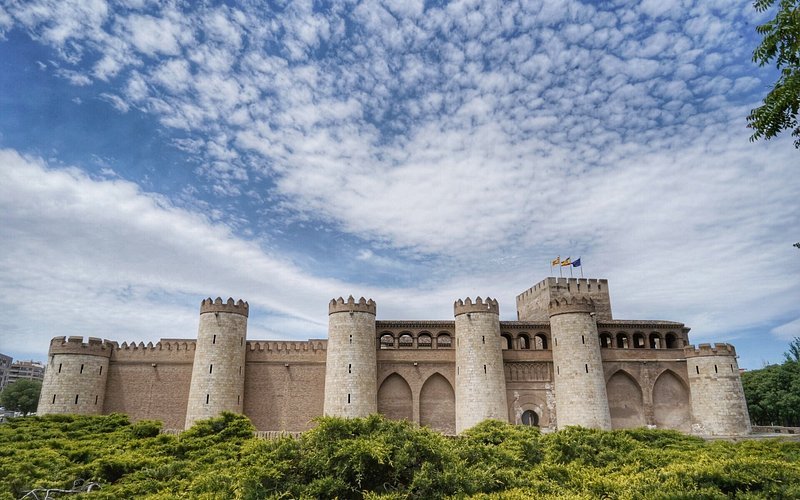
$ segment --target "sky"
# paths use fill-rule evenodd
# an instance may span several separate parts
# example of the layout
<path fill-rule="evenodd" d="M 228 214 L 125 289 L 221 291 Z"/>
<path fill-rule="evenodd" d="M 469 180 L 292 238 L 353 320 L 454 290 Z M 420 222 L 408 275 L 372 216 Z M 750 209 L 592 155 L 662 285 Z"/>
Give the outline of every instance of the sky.
<path fill-rule="evenodd" d="M 772 13 L 756 13 L 750 2 L 709 0 L 450 2 L 395 0 L 380 2 L 178 2 L 78 0 L 0 0 L 0 351 L 19 359 L 45 360 L 52 336 L 77 335 L 136 342 L 196 336 L 200 301 L 205 297 L 230 296 L 250 302 L 249 339 L 326 338 L 328 300 L 351 294 L 375 299 L 380 319 L 450 319 L 456 298 L 497 297 L 502 320 L 516 320 L 515 295 L 559 271 L 549 266 L 555 257 L 582 259 L 572 275 L 608 279 L 614 318 L 677 320 L 691 328 L 691 342 L 733 342 L 745 369 L 781 361 L 791 339 L 800 334 L 800 237 L 800 154 L 787 136 L 751 144 L 745 118 L 775 82 L 777 70 L 750 62 L 759 38 L 754 28 Z"/>

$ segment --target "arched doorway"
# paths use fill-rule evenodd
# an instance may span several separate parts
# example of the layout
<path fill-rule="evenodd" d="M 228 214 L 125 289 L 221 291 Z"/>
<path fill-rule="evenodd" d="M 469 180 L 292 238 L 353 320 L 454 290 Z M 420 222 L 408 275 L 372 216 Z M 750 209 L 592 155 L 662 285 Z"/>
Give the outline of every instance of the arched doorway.
<path fill-rule="evenodd" d="M 644 413 L 643 397 L 641 387 L 627 372 L 620 370 L 615 373 L 607 382 L 607 393 L 612 426 L 613 429 L 642 427 L 646 424 Z"/>
<path fill-rule="evenodd" d="M 393 373 L 383 381 L 378 392 L 377 408 L 378 412 L 390 419 L 395 420 L 406 420 L 410 421 L 413 419 L 412 402 L 412 393 L 409 385 L 399 374 Z"/>
<path fill-rule="evenodd" d="M 666 370 L 657 379 L 653 388 L 653 405 L 655 424 L 660 428 L 666 428 L 679 430 L 687 432 L 691 430 L 691 411 L 689 391 L 681 380 L 671 370 Z"/>
<path fill-rule="evenodd" d="M 455 396 L 454 391 L 449 381 L 439 373 L 435 373 L 427 379 L 422 388 L 420 394 L 420 424 L 447 434 L 455 434 Z"/>
<path fill-rule="evenodd" d="M 527 410 L 522 413 L 521 417 L 521 421 L 522 425 L 533 426 L 539 427 L 539 416 L 535 411 L 531 410 Z"/>

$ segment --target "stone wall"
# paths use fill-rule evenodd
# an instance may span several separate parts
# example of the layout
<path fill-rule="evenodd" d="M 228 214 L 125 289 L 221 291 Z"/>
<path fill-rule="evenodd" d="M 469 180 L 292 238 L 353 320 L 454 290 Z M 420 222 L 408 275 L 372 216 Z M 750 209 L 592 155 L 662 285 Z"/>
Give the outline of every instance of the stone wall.
<path fill-rule="evenodd" d="M 585 297 L 591 299 L 594 303 L 596 316 L 598 321 L 612 320 L 611 306 L 607 279 L 559 278 L 551 277 L 543 280 L 516 297 L 517 315 L 520 321 L 547 321 L 549 316 L 548 308 L 551 301 L 571 297 Z"/>

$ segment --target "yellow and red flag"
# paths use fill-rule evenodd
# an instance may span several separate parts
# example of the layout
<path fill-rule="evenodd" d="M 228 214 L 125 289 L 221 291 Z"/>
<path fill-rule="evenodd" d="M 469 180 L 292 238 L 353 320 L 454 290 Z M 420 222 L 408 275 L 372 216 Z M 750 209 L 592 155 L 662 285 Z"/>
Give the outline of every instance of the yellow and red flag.
<path fill-rule="evenodd" d="M 563 267 L 570 266 L 571 266 L 572 262 L 570 257 L 565 258 L 567 259 L 562 260 L 560 265 Z"/>
<path fill-rule="evenodd" d="M 551 267 L 560 265 L 560 256 L 559 256 L 551 262 Z"/>

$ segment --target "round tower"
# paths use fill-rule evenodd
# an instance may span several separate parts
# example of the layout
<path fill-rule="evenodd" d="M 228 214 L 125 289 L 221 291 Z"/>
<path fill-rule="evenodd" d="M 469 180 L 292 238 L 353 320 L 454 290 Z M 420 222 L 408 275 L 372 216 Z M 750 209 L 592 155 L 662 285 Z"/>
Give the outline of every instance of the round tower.
<path fill-rule="evenodd" d="M 703 435 L 743 435 L 751 432 L 751 425 L 740 377 L 735 349 L 731 344 L 717 344 L 700 344 L 696 350 L 693 345 L 684 348 L 687 364 L 687 369 L 690 388 L 693 423 L 692 428 L 693 433 Z"/>
<path fill-rule="evenodd" d="M 329 302 L 329 320 L 324 397 L 324 415 L 349 418 L 364 417 L 377 412 L 377 384 L 376 329 L 375 325 L 376 305 L 372 298 L 368 301 L 361 297 L 357 303 L 351 295 L 346 302 L 341 297 Z"/>
<path fill-rule="evenodd" d="M 115 343 L 90 336 L 85 344 L 82 336 L 52 338 L 49 350 L 49 362 L 45 372 L 37 413 L 41 415 L 59 413 L 90 415 L 103 413 L 109 362 Z"/>
<path fill-rule="evenodd" d="M 210 298 L 203 300 L 201 304 L 199 326 L 186 414 L 185 429 L 191 427 L 195 420 L 215 417 L 224 410 L 242 414 L 244 390 L 247 320 L 249 313 L 249 304 L 240 300 L 236 303 L 231 297 L 225 303 L 219 297 L 214 300 Z"/>
<path fill-rule="evenodd" d="M 550 301 L 549 310 L 553 357 L 557 424 L 560 429 L 572 425 L 609 430 L 611 429 L 611 421 L 595 317 L 595 305 L 590 297 L 564 297 Z"/>
<path fill-rule="evenodd" d="M 508 410 L 500 331 L 498 302 L 488 297 L 485 302 L 479 297 L 474 302 L 468 297 L 464 302 L 460 299 L 454 303 L 456 350 L 455 402 L 456 406 L 456 432 L 460 433 L 486 419 L 508 421 Z"/>

